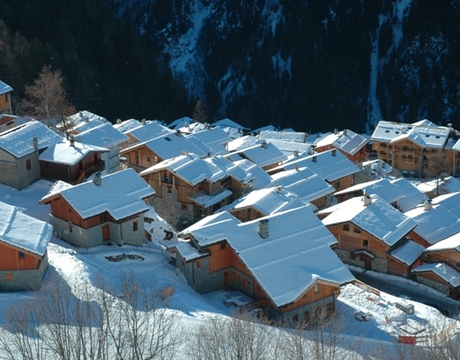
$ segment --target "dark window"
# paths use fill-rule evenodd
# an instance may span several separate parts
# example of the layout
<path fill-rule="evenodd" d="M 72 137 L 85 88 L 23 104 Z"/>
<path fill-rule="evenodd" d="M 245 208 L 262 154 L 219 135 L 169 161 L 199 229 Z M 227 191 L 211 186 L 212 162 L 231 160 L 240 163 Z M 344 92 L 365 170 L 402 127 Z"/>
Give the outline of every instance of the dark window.
<path fill-rule="evenodd" d="M 363 247 L 368 247 L 368 240 L 363 240 Z"/>
<path fill-rule="evenodd" d="M 354 232 L 357 233 L 361 233 L 361 230 L 357 227 L 355 225 L 354 230 Z"/>
<path fill-rule="evenodd" d="M 222 242 L 221 244 L 220 242 L 220 249 L 223 250 L 227 248 L 227 246 L 226 242 Z"/>
<path fill-rule="evenodd" d="M 27 160 L 26 161 L 26 170 L 31 170 L 31 160 L 29 159 Z"/>
<path fill-rule="evenodd" d="M 201 260 L 197 260 L 196 265 L 197 268 L 200 268 L 202 265 L 202 261 Z"/>
<path fill-rule="evenodd" d="M 344 224 L 343 227 L 344 232 L 345 231 L 349 231 L 349 224 Z"/>
<path fill-rule="evenodd" d="M 18 258 L 21 259 L 25 259 L 25 253 L 24 252 L 20 252 L 19 250 L 18 254 Z"/>
<path fill-rule="evenodd" d="M 134 231 L 138 231 L 138 222 L 136 221 L 135 220 L 132 224 L 132 230 Z"/>

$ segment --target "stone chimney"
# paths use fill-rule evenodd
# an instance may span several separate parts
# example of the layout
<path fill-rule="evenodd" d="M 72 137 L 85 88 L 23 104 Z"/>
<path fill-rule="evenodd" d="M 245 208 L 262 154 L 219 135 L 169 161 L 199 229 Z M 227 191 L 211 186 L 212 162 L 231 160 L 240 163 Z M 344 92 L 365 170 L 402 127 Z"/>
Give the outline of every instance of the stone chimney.
<path fill-rule="evenodd" d="M 39 150 L 38 139 L 37 137 L 33 137 L 33 147 L 35 151 L 38 151 Z"/>
<path fill-rule="evenodd" d="M 369 195 L 365 193 L 363 195 L 363 205 L 366 206 L 370 205 L 371 203 L 371 199 Z"/>
<path fill-rule="evenodd" d="M 293 153 L 294 157 L 297 157 L 299 155 L 299 151 L 297 149 L 293 151 L 295 152 Z"/>
<path fill-rule="evenodd" d="M 259 220 L 259 235 L 264 239 L 268 237 L 269 235 L 269 231 L 268 220 L 266 219 L 262 219 L 264 220 Z"/>
<path fill-rule="evenodd" d="M 100 172 L 96 172 L 93 177 L 93 182 L 96 186 L 100 186 L 102 183 L 102 179 L 101 174 Z"/>
<path fill-rule="evenodd" d="M 74 137 L 75 136 L 71 135 L 69 140 L 70 142 L 70 146 L 73 146 L 71 147 L 75 146 L 74 141 Z"/>
<path fill-rule="evenodd" d="M 432 207 L 432 203 L 430 198 L 429 200 L 425 201 L 424 206 L 424 211 L 427 211 L 431 209 Z"/>
<path fill-rule="evenodd" d="M 120 122 L 122 122 L 120 118 L 118 118 L 116 122 L 117 125 L 118 123 L 118 125 L 122 123 Z"/>
<path fill-rule="evenodd" d="M 265 140 L 264 139 L 261 143 L 261 146 L 264 150 L 267 146 L 267 144 Z"/>

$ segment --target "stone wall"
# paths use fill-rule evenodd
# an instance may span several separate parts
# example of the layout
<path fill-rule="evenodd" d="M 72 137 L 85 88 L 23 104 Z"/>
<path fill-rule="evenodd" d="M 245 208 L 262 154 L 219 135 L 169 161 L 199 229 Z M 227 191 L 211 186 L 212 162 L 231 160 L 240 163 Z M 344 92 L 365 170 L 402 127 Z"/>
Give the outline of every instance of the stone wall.
<path fill-rule="evenodd" d="M 39 290 L 42 285 L 43 279 L 48 268 L 48 257 L 46 252 L 44 257 L 40 262 L 40 266 L 36 269 L 24 270 L 12 270 L 0 271 L 0 291 L 3 292 L 20 291 L 24 291 Z"/>
<path fill-rule="evenodd" d="M 450 294 L 450 290 L 448 285 L 432 280 L 418 274 L 416 276 L 417 281 L 428 286 L 437 290 L 447 295 L 448 297 Z"/>

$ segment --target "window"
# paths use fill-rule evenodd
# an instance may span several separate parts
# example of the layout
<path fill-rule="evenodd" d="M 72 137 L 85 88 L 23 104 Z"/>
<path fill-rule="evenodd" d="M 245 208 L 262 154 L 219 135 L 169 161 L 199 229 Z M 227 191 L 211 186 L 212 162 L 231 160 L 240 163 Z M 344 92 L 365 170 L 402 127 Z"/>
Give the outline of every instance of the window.
<path fill-rule="evenodd" d="M 363 240 L 362 245 L 364 247 L 368 247 L 368 240 Z"/>
<path fill-rule="evenodd" d="M 183 211 L 187 211 L 188 209 L 188 205 L 185 203 L 181 203 L 181 210 Z"/>
<path fill-rule="evenodd" d="M 6 281 L 10 282 L 13 281 L 13 275 L 12 273 L 8 273 L 5 275 Z"/>
<path fill-rule="evenodd" d="M 342 228 L 344 231 L 349 231 L 349 224 L 344 224 Z"/>
<path fill-rule="evenodd" d="M 317 282 L 314 286 L 314 292 L 317 293 L 319 292 L 319 285 Z"/>
<path fill-rule="evenodd" d="M 31 170 L 31 160 L 29 159 L 27 160 L 26 161 L 26 170 Z"/>
<path fill-rule="evenodd" d="M 226 242 L 222 242 L 221 244 L 220 242 L 220 249 L 223 250 L 227 248 L 227 243 Z"/>
<path fill-rule="evenodd" d="M 138 231 L 138 221 L 134 221 L 132 224 L 132 230 L 134 231 Z"/>
<path fill-rule="evenodd" d="M 196 262 L 196 266 L 197 268 L 201 268 L 202 264 L 202 261 L 201 260 L 197 260 Z"/>
<path fill-rule="evenodd" d="M 68 225 L 68 229 L 69 233 L 72 233 L 73 231 L 73 225 L 69 223 Z"/>
<path fill-rule="evenodd" d="M 357 233 L 361 233 L 361 230 L 356 226 L 354 226 L 354 232 Z"/>
<path fill-rule="evenodd" d="M 18 253 L 18 258 L 21 259 L 25 259 L 25 253 L 20 251 Z"/>

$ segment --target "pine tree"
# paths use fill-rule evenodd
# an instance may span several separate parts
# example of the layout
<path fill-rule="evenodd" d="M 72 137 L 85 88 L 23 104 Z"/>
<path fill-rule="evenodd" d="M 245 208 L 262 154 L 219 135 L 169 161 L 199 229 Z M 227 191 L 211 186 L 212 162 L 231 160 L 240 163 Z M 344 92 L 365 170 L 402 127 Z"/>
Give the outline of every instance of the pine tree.
<path fill-rule="evenodd" d="M 203 107 L 202 101 L 198 99 L 198 100 L 195 106 L 193 114 L 193 119 L 195 122 L 199 122 L 204 123 L 207 121 L 207 115 Z"/>

